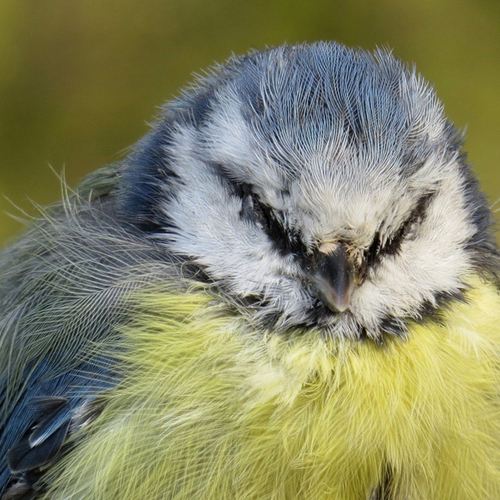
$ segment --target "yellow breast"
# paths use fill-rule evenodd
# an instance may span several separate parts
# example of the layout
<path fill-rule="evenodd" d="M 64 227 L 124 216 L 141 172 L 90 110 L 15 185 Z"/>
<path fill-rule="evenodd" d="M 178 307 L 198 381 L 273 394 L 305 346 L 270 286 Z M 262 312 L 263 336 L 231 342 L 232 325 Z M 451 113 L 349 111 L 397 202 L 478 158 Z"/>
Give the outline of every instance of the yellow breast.
<path fill-rule="evenodd" d="M 393 339 L 380 347 L 371 342 L 325 341 L 313 332 L 300 332 L 289 338 L 276 335 L 262 336 L 249 330 L 239 319 L 222 314 L 203 293 L 175 295 L 152 289 L 138 297 L 139 311 L 134 324 L 125 327 L 124 381 L 105 398 L 106 407 L 83 442 L 55 468 L 53 487 L 46 498 L 66 499 L 287 500 L 368 500 L 378 484 L 385 484 L 387 498 L 411 500 L 475 500 L 500 498 L 500 362 L 500 299 L 494 286 L 475 280 L 465 303 L 457 303 L 442 313 L 441 323 L 413 324 L 408 340 Z"/>

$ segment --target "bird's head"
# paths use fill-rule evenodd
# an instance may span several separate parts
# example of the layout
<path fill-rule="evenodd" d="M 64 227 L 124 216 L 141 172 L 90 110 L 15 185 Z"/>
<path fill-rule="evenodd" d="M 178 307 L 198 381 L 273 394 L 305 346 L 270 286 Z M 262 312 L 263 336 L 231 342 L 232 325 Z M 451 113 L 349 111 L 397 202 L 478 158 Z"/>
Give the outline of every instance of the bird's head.
<path fill-rule="evenodd" d="M 435 312 L 447 299 L 460 296 L 471 273 L 486 268 L 495 248 L 490 232 L 491 216 L 483 195 L 460 150 L 460 137 L 443 115 L 443 109 L 434 92 L 420 76 L 383 50 L 372 54 L 331 43 L 285 46 L 232 59 L 184 92 L 182 97 L 166 106 L 161 120 L 130 157 L 123 178 L 121 203 L 130 220 L 172 252 L 196 264 L 229 302 L 238 303 L 260 327 L 280 331 L 306 325 L 328 336 L 381 339 L 385 333 L 404 334 L 408 319 L 422 319 Z"/>

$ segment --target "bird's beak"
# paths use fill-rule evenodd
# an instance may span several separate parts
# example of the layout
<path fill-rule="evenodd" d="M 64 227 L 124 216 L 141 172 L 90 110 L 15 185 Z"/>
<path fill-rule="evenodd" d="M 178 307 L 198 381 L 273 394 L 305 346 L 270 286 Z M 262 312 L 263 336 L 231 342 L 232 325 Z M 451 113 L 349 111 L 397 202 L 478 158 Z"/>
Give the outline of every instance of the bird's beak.
<path fill-rule="evenodd" d="M 335 250 L 322 256 L 321 260 L 311 273 L 310 277 L 313 287 L 318 294 L 318 298 L 331 310 L 335 312 L 343 312 L 348 308 L 354 286 L 355 279 L 353 266 L 345 249 L 341 244 Z"/>

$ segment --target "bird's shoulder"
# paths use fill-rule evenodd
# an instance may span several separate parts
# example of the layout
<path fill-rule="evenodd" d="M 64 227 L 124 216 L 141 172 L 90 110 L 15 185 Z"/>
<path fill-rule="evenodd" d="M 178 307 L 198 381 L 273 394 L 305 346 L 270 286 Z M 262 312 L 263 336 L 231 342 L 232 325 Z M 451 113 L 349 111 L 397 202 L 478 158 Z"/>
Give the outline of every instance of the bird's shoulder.
<path fill-rule="evenodd" d="M 127 320 L 130 313 L 129 301 L 132 294 L 149 282 L 157 281 L 174 282 L 173 265 L 169 255 L 122 223 L 116 213 L 116 190 L 119 182 L 120 168 L 114 165 L 99 170 L 90 176 L 60 204 L 45 210 L 19 239 L 0 253 L 0 457 L 8 457 L 0 465 L 0 493 L 7 488 L 11 498 L 26 498 L 39 476 L 39 471 L 58 459 L 69 435 L 93 418 L 98 410 L 94 402 L 97 396 L 116 384 L 117 376 L 115 362 L 110 355 L 95 354 L 95 343 L 112 342 L 116 339 L 118 326 Z"/>

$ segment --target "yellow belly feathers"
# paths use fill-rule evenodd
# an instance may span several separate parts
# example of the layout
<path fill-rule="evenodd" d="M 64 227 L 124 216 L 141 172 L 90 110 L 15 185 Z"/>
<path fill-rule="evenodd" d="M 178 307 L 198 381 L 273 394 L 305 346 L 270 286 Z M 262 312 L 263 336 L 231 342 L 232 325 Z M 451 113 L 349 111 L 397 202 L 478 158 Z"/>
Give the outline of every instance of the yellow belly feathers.
<path fill-rule="evenodd" d="M 47 499 L 124 500 L 174 499 L 179 500 L 331 500 L 367 500 L 378 485 L 391 476 L 386 498 L 410 500 L 472 500 L 500 498 L 500 299 L 495 287 L 476 279 L 466 295 L 467 303 L 456 303 L 442 314 L 441 323 L 412 324 L 408 339 L 391 339 L 379 346 L 370 341 L 323 340 L 316 331 L 297 332 L 291 336 L 255 333 L 236 317 L 223 313 L 205 293 L 169 294 L 162 290 L 149 290 L 136 297 L 139 312 L 134 323 L 124 328 L 124 381 L 103 398 L 107 404 L 82 443 L 55 468 L 55 481 Z"/>

